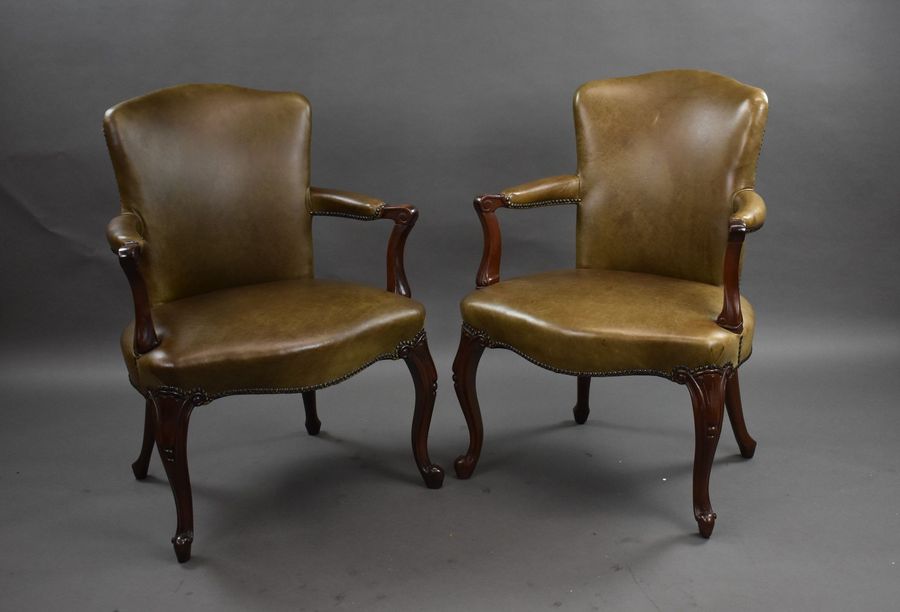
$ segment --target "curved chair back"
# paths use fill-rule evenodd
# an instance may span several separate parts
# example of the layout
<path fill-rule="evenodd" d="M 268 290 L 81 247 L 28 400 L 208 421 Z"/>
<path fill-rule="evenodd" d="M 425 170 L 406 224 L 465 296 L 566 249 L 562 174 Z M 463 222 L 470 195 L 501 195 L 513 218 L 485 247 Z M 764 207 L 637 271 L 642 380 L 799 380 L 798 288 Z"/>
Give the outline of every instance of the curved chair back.
<path fill-rule="evenodd" d="M 220 289 L 268 281 L 308 277 L 313 275 L 311 219 L 305 204 L 309 183 L 310 105 L 300 94 L 257 91 L 228 85 L 188 84 L 161 90 L 116 105 L 105 114 L 104 131 L 115 171 L 123 210 L 139 216 L 146 245 L 141 254 L 141 266 L 153 304 Z"/>
<path fill-rule="evenodd" d="M 577 267 L 642 272 L 723 285 L 723 260 L 728 239 L 728 220 L 731 213 L 733 192 L 754 186 L 756 163 L 763 136 L 768 106 L 764 91 L 717 74 L 692 70 L 674 70 L 586 83 L 577 90 L 574 103 L 581 202 L 578 208 L 576 254 Z"/>

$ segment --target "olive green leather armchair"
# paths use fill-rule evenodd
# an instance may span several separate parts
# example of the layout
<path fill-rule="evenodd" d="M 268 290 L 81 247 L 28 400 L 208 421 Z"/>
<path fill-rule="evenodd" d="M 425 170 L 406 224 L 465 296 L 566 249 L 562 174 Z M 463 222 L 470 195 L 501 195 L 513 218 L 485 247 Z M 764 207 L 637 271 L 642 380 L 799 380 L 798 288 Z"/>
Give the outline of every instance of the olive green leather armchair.
<path fill-rule="evenodd" d="M 543 179 L 477 198 L 474 204 L 484 231 L 484 250 L 476 281 L 478 289 L 461 300 L 462 336 L 453 368 L 455 389 L 469 427 L 470 443 L 467 452 L 455 461 L 457 477 L 470 478 L 479 458 L 484 433 L 475 386 L 477 364 L 485 348 L 508 348 L 543 368 L 577 377 L 576 423 L 585 423 L 589 413 L 588 398 L 591 377 L 627 375 L 657 375 L 687 386 L 693 402 L 695 437 L 693 484 L 694 514 L 702 536 L 710 537 L 716 517 L 709 500 L 708 482 L 726 407 L 743 457 L 752 457 L 756 446 L 743 420 L 737 369 L 751 355 L 755 321 L 751 305 L 739 295 L 738 281 L 744 235 L 760 228 L 765 220 L 765 203 L 754 190 L 755 171 L 767 114 L 767 99 L 764 91 L 711 72 L 677 70 L 585 83 L 574 98 L 578 174 Z M 571 204 L 577 208 L 575 268 L 500 281 L 501 239 L 496 211 Z"/>
<path fill-rule="evenodd" d="M 310 105 L 302 95 L 206 84 L 171 87 L 124 102 L 106 112 L 104 130 L 120 192 L 121 214 L 110 222 L 106 236 L 131 285 L 136 318 L 122 333 L 121 347 L 132 385 L 146 398 L 143 447 L 132 467 L 137 479 L 146 478 L 152 448 L 156 446 L 174 494 L 178 525 L 172 542 L 179 562 L 189 560 L 193 535 L 192 498 L 185 450 L 191 409 L 229 394 L 302 393 L 308 434 L 316 435 L 320 428 L 315 399 L 315 390 L 343 381 L 378 360 L 404 358 L 412 374 L 416 395 L 411 437 L 415 460 L 428 488 L 440 488 L 444 472 L 427 457 L 427 438 L 436 391 L 436 371 L 424 336 L 424 306 L 411 299 L 403 263 L 404 244 L 419 214 L 411 205 L 388 206 L 375 198 L 309 186 Z M 364 220 L 390 219 L 394 224 L 387 248 L 387 291 L 356 284 L 318 279 L 314 277 L 311 224 L 317 214 Z"/>

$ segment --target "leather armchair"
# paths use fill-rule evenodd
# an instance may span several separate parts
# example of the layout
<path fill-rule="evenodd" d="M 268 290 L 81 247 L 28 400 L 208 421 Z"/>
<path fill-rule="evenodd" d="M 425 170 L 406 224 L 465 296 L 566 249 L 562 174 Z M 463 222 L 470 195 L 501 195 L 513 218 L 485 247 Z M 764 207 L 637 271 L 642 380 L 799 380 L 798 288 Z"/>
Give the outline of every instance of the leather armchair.
<path fill-rule="evenodd" d="M 454 463 L 458 478 L 470 478 L 478 462 L 484 433 L 475 386 L 477 366 L 485 348 L 506 348 L 547 369 L 577 377 L 576 423 L 583 424 L 589 415 L 589 384 L 594 376 L 658 375 L 689 387 L 695 422 L 694 513 L 701 535 L 709 538 L 716 520 L 708 495 L 710 473 L 726 407 L 743 457 L 753 457 L 756 444 L 744 425 L 737 369 L 751 354 L 755 320 L 753 310 L 738 289 L 744 235 L 762 226 L 767 208 L 753 186 L 768 108 L 765 92 L 720 75 L 692 70 L 675 70 L 587 83 L 579 88 L 574 99 L 578 162 L 578 173 L 538 180 L 475 199 L 474 205 L 484 232 L 484 250 L 476 278 L 477 290 L 461 300 L 462 336 L 453 368 L 455 389 L 470 432 L 469 450 Z M 571 205 L 577 208 L 575 268 L 500 281 L 501 235 L 496 210 Z"/>
<path fill-rule="evenodd" d="M 310 106 L 300 94 L 266 92 L 223 85 L 184 85 L 151 93 L 119 104 L 106 112 L 104 131 L 119 187 L 122 212 L 109 223 L 106 236 L 130 283 L 136 316 L 122 334 L 121 348 L 132 385 L 146 398 L 143 447 L 132 467 L 138 480 L 146 477 L 153 446 L 157 447 L 175 498 L 177 526 L 173 542 L 178 561 L 189 560 L 193 538 L 192 499 L 186 453 L 188 423 L 192 408 L 230 394 L 301 393 L 309 435 L 317 435 L 321 426 L 316 409 L 316 390 L 343 381 L 380 359 L 405 359 L 417 393 L 412 426 L 412 453 L 428 488 L 440 488 L 444 472 L 428 458 L 427 439 L 436 391 L 436 371 L 425 339 L 423 306 L 412 299 L 404 268 L 404 244 L 419 215 L 410 205 L 389 206 L 377 198 L 309 186 Z M 317 279 L 313 271 L 311 219 L 321 214 L 364 220 L 388 219 L 394 223 L 387 247 L 387 291 L 362 285 Z"/>

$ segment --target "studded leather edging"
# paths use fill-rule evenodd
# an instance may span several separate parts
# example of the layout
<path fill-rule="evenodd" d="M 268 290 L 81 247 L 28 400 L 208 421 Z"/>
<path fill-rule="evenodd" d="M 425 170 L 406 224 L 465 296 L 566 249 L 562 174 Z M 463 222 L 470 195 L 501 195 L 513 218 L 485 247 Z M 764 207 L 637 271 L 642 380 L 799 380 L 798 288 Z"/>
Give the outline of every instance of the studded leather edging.
<path fill-rule="evenodd" d="M 507 208 L 519 209 L 523 209 L 563 205 L 578 204 L 582 201 L 578 198 L 569 198 L 551 199 L 532 202 L 528 202 L 519 204 L 513 202 L 509 196 L 506 196 L 507 204 Z"/>
<path fill-rule="evenodd" d="M 686 377 L 713 371 L 725 371 L 735 368 L 731 362 L 727 362 L 721 366 L 712 364 L 690 368 L 686 366 L 676 366 L 670 371 L 655 369 L 641 369 L 598 371 L 577 371 L 558 368 L 545 363 L 508 344 L 493 340 L 487 333 L 464 322 L 462 327 L 465 332 L 474 337 L 487 348 L 501 348 L 509 350 L 519 355 L 525 359 L 545 369 L 553 372 L 575 376 L 594 377 L 605 377 L 639 375 L 649 375 L 661 377 L 682 384 Z"/>
<path fill-rule="evenodd" d="M 385 204 L 382 203 L 377 206 L 373 215 L 360 215 L 349 213 L 330 211 L 309 211 L 311 216 L 334 216 L 366 221 L 375 220 L 381 218 Z"/>
<path fill-rule="evenodd" d="M 339 377 L 323 383 L 302 387 L 233 389 L 210 394 L 206 392 L 201 388 L 195 388 L 187 390 L 172 386 L 163 386 L 147 389 L 146 393 L 190 399 L 191 403 L 196 406 L 203 405 L 222 397 L 233 395 L 271 394 L 283 394 L 300 393 L 317 390 L 334 385 L 350 378 L 378 361 L 385 360 L 394 360 L 403 358 L 414 348 L 426 340 L 425 329 L 418 332 L 414 337 L 408 340 L 401 341 L 392 351 L 378 355 L 358 368 Z M 143 394 L 140 388 L 131 381 L 134 386 Z"/>

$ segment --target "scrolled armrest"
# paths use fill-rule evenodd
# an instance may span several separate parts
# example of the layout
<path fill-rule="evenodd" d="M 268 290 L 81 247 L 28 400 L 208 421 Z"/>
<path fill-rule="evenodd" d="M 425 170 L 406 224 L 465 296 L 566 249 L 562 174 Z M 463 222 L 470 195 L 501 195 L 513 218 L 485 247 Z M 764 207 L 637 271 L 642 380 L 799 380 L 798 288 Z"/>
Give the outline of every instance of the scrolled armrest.
<path fill-rule="evenodd" d="M 757 230 L 763 226 L 766 218 L 766 206 L 762 197 L 752 189 L 743 189 L 736 192 L 732 198 L 733 212 L 730 218 L 729 223 L 730 227 L 737 227 L 742 225 L 745 232 L 752 232 Z"/>
<path fill-rule="evenodd" d="M 142 224 L 140 219 L 136 214 L 126 212 L 112 219 L 108 224 L 106 234 L 108 243 L 113 252 L 118 252 L 120 249 L 125 248 L 139 252 L 143 247 L 144 243 L 144 239 L 142 235 Z"/>
<path fill-rule="evenodd" d="M 308 209 L 311 215 L 322 215 L 337 216 L 362 220 L 374 220 L 381 217 L 385 206 L 384 202 L 375 198 L 347 191 L 314 187 L 309 188 Z"/>
<path fill-rule="evenodd" d="M 577 204 L 580 200 L 580 178 L 576 175 L 561 175 L 533 181 L 505 189 L 501 193 L 507 200 L 508 208 L 526 208 L 570 204 Z"/>
<path fill-rule="evenodd" d="M 716 321 L 720 327 L 737 334 L 743 332 L 743 321 L 741 309 L 741 300 L 739 284 L 742 247 L 746 234 L 757 230 L 763 225 L 766 217 L 766 207 L 763 198 L 752 189 L 741 189 L 734 193 L 732 198 L 733 212 L 729 219 L 729 229 L 728 242 L 725 255 L 723 276 L 724 286 L 723 308 Z"/>
<path fill-rule="evenodd" d="M 480 288 L 499 282 L 502 247 L 501 231 L 495 212 L 498 208 L 521 209 L 572 204 L 578 204 L 580 200 L 580 178 L 576 175 L 561 175 L 529 182 L 503 190 L 500 194 L 484 195 L 475 199 L 474 207 L 482 226 L 484 238 L 483 254 L 476 276 L 476 287 Z"/>
<path fill-rule="evenodd" d="M 418 219 L 418 210 L 410 205 L 387 205 L 379 199 L 347 191 L 310 187 L 307 205 L 311 215 L 319 215 L 336 216 L 367 221 L 385 218 L 394 222 L 387 249 L 387 291 L 411 298 L 411 290 L 405 273 L 404 258 L 405 243 L 410 232 Z"/>
<path fill-rule="evenodd" d="M 411 290 L 406 276 L 404 264 L 404 251 L 407 238 L 418 218 L 418 210 L 410 205 L 392 205 L 383 207 L 381 211 L 381 217 L 391 220 L 395 223 L 388 241 L 387 256 L 387 291 L 396 293 L 406 297 L 411 297 Z"/>
<path fill-rule="evenodd" d="M 134 337 L 133 350 L 137 356 L 148 352 L 160 344 L 153 322 L 150 299 L 144 278 L 140 268 L 139 262 L 145 243 L 141 232 L 142 226 L 140 219 L 136 214 L 126 212 L 112 219 L 107 227 L 107 239 L 111 248 L 117 255 L 121 266 L 129 282 L 132 293 L 135 312 Z"/>

